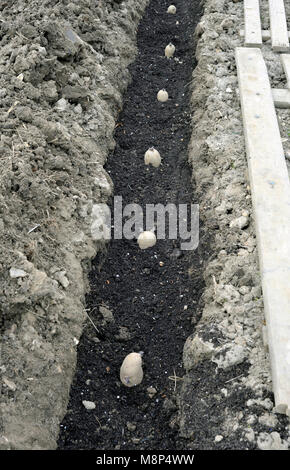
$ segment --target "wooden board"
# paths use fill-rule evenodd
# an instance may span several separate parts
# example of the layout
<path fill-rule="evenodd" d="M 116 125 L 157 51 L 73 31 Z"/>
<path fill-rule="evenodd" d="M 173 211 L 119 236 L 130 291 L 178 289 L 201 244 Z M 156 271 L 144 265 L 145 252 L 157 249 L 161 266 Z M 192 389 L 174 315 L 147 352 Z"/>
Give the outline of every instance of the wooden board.
<path fill-rule="evenodd" d="M 236 58 L 246 147 L 256 230 L 267 329 L 276 411 L 290 415 L 290 237 L 290 184 L 275 110 L 267 70 L 260 49 L 256 48 L 236 48 Z"/>
<path fill-rule="evenodd" d="M 272 94 L 275 106 L 275 107 L 280 108 L 290 108 L 290 89 L 286 88 L 287 89 L 272 89 Z"/>
<path fill-rule="evenodd" d="M 261 26 L 260 15 L 259 0 L 244 0 L 244 11 L 245 33 L 245 46 L 258 47 L 262 47 L 262 41 Z"/>
<path fill-rule="evenodd" d="M 265 41 L 270 40 L 271 38 L 271 34 L 270 30 L 262 30 L 262 40 Z M 240 36 L 243 37 L 244 37 L 245 33 L 245 31 L 241 29 L 239 32 Z M 290 42 L 290 31 L 288 31 L 288 38 Z"/>
<path fill-rule="evenodd" d="M 269 5 L 270 23 L 272 46 L 273 50 L 280 51 L 289 51 L 289 42 L 287 26 L 284 2 L 283 0 L 269 0 Z"/>
<path fill-rule="evenodd" d="M 286 76 L 287 82 L 287 86 L 290 90 L 290 54 L 281 54 L 281 59 L 284 71 Z"/>

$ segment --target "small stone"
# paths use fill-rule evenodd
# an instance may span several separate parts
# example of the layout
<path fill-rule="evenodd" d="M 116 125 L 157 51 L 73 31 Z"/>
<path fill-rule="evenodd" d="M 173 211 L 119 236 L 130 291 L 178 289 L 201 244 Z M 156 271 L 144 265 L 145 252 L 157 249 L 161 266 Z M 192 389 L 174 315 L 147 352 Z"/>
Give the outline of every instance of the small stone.
<path fill-rule="evenodd" d="M 197 333 L 196 334 L 189 336 L 186 341 L 183 350 L 183 363 L 186 370 L 188 371 L 194 367 L 198 363 L 204 360 L 211 358 L 214 352 L 214 346 L 209 341 L 203 340 L 202 336 Z"/>
<path fill-rule="evenodd" d="M 68 102 L 63 98 L 62 98 L 56 102 L 55 108 L 59 110 L 60 111 L 65 111 L 67 107 Z"/>
<path fill-rule="evenodd" d="M 258 437 L 257 444 L 259 449 L 262 450 L 286 450 L 288 449 L 288 445 L 284 441 L 282 442 L 281 438 L 278 432 L 272 432 L 271 434 L 265 433 L 260 433 Z"/>
<path fill-rule="evenodd" d="M 243 295 L 245 295 L 249 293 L 250 289 L 248 286 L 241 286 L 239 289 L 239 293 Z"/>
<path fill-rule="evenodd" d="M 69 281 L 66 276 L 66 271 L 59 271 L 54 274 L 55 279 L 66 289 L 68 287 L 69 283 Z"/>
<path fill-rule="evenodd" d="M 221 435 L 216 435 L 215 438 L 215 442 L 221 442 L 223 440 L 223 436 Z"/>
<path fill-rule="evenodd" d="M 105 322 L 110 322 L 114 321 L 114 317 L 112 311 L 108 309 L 108 308 L 104 306 L 100 306 L 99 309 L 99 311 L 102 315 Z"/>
<path fill-rule="evenodd" d="M 126 341 L 130 340 L 131 337 L 130 332 L 127 327 L 120 326 L 118 335 L 115 335 L 115 338 L 119 341 Z"/>
<path fill-rule="evenodd" d="M 247 399 L 246 406 L 249 407 L 250 407 L 254 405 L 255 404 L 255 400 L 251 399 L 249 399 L 248 401 Z"/>
<path fill-rule="evenodd" d="M 205 23 L 203 22 L 201 22 L 197 24 L 195 31 L 196 36 L 199 37 L 204 33 L 205 29 Z"/>
<path fill-rule="evenodd" d="M 247 419 L 248 426 L 249 425 L 251 425 L 255 423 L 256 421 L 256 416 L 254 415 L 250 415 Z"/>
<path fill-rule="evenodd" d="M 236 344 L 227 344 L 219 350 L 216 355 L 212 360 L 214 362 L 219 366 L 217 367 L 225 369 L 229 368 L 242 363 L 247 356 L 247 352 L 246 348 L 240 345 Z"/>
<path fill-rule="evenodd" d="M 82 400 L 82 403 L 87 410 L 92 410 L 96 408 L 96 406 L 94 402 L 84 400 L 83 402 Z"/>
<path fill-rule="evenodd" d="M 127 422 L 126 425 L 128 430 L 131 432 L 135 431 L 137 426 L 136 425 L 135 423 Z"/>
<path fill-rule="evenodd" d="M 255 434 L 253 430 L 254 429 L 250 429 L 245 433 L 245 437 L 249 442 L 253 442 L 255 439 Z"/>
<path fill-rule="evenodd" d="M 278 419 L 277 418 L 274 414 L 266 413 L 262 415 L 261 415 L 258 420 L 261 425 L 267 426 L 270 428 L 271 428 L 275 427 L 278 423 Z"/>
<path fill-rule="evenodd" d="M 133 438 L 132 441 L 132 443 L 137 444 L 140 442 L 140 438 Z"/>
<path fill-rule="evenodd" d="M 153 398 L 154 396 L 155 394 L 156 396 L 157 390 L 153 387 L 151 386 L 147 388 L 147 392 L 150 398 Z"/>
<path fill-rule="evenodd" d="M 238 228 L 241 230 L 245 228 L 249 225 L 249 217 L 247 216 L 242 216 L 240 217 L 235 219 L 230 222 L 230 228 Z"/>
<path fill-rule="evenodd" d="M 273 402 L 268 398 L 267 398 L 263 400 L 259 400 L 258 399 L 257 404 L 263 406 L 265 409 L 270 410 L 273 408 Z"/>
<path fill-rule="evenodd" d="M 9 272 L 10 273 L 10 277 L 13 278 L 17 278 L 22 277 L 20 278 L 27 276 L 28 274 L 28 273 L 21 269 L 15 268 L 11 268 Z"/>
<path fill-rule="evenodd" d="M 14 382 L 10 380 L 5 377 L 3 377 L 3 381 L 4 383 L 10 390 L 15 391 L 17 387 L 16 386 Z"/>
<path fill-rule="evenodd" d="M 82 112 L 82 107 L 80 103 L 78 105 L 74 107 L 74 112 L 77 114 L 81 114 Z"/>

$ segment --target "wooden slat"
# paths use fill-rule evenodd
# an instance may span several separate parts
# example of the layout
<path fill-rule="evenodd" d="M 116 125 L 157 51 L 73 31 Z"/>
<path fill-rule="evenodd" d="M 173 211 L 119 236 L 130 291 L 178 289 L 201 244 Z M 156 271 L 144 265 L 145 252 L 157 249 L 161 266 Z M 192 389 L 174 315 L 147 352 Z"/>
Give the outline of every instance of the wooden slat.
<path fill-rule="evenodd" d="M 260 49 L 256 48 L 236 48 L 236 58 L 247 155 L 258 246 L 264 305 L 268 337 L 276 411 L 290 415 L 290 184 L 275 110 L 267 71 Z"/>
<path fill-rule="evenodd" d="M 262 40 L 265 41 L 270 40 L 271 38 L 271 34 L 270 30 L 262 30 Z M 245 31 L 241 29 L 239 32 L 240 36 L 243 37 L 245 36 Z M 288 38 L 290 42 L 290 31 L 288 31 Z"/>
<path fill-rule="evenodd" d="M 290 89 L 286 88 L 287 89 L 272 89 L 272 94 L 275 106 L 275 107 L 280 108 L 290 108 Z"/>
<path fill-rule="evenodd" d="M 281 59 L 284 71 L 286 76 L 287 82 L 287 86 L 290 90 L 290 54 L 281 54 Z"/>
<path fill-rule="evenodd" d="M 271 31 L 272 46 L 273 50 L 280 51 L 289 51 L 289 42 L 287 26 L 284 2 L 283 0 L 269 0 L 270 27 Z"/>
<path fill-rule="evenodd" d="M 261 47 L 262 45 L 261 23 L 260 19 L 260 15 L 259 0 L 244 0 L 244 11 L 245 33 L 245 45 L 253 47 Z"/>

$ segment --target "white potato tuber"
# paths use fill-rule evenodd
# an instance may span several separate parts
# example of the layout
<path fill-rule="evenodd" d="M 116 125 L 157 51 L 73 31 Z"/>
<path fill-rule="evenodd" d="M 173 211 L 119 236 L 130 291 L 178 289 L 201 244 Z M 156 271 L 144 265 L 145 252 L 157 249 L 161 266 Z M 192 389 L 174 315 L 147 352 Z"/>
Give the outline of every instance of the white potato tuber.
<path fill-rule="evenodd" d="M 157 97 L 158 101 L 162 102 L 166 102 L 168 99 L 168 94 L 166 90 L 164 89 L 160 90 L 159 91 L 157 94 Z"/>
<path fill-rule="evenodd" d="M 170 5 L 168 8 L 167 13 L 171 14 L 175 14 L 176 12 L 176 7 L 174 5 Z"/>
<path fill-rule="evenodd" d="M 175 46 L 171 43 L 170 43 L 166 46 L 165 51 L 165 56 L 168 58 L 174 57 L 173 56 L 175 52 Z"/>
<path fill-rule="evenodd" d="M 141 233 L 138 238 L 137 241 L 138 244 L 140 249 L 146 249 L 152 247 L 156 244 L 156 238 L 155 234 L 151 231 L 145 231 Z"/>
<path fill-rule="evenodd" d="M 137 385 L 141 383 L 143 378 L 142 362 L 142 358 L 143 352 L 135 353 L 137 352 L 132 352 L 126 356 L 121 366 L 120 371 L 120 379 L 123 384 L 128 387 L 132 387 Z"/>
<path fill-rule="evenodd" d="M 153 164 L 152 165 L 152 166 L 157 167 L 159 167 L 161 163 L 161 157 L 159 153 L 154 147 L 150 147 L 145 153 L 144 158 L 145 165 Z"/>

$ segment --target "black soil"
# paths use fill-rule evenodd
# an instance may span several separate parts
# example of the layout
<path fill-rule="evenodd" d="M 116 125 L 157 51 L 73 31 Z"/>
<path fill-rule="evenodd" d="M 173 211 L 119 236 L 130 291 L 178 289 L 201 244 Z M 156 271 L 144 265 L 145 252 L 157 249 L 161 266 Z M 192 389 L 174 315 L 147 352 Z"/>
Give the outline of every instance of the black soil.
<path fill-rule="evenodd" d="M 185 449 L 185 444 L 178 434 L 176 400 L 181 380 L 172 380 L 173 376 L 183 378 L 182 355 L 185 340 L 194 331 L 194 324 L 199 320 L 198 302 L 203 289 L 202 272 L 203 261 L 207 256 L 208 237 L 204 235 L 196 251 L 180 251 L 180 240 L 159 240 L 153 248 L 140 250 L 135 240 L 112 240 L 107 251 L 94 260 L 90 278 L 91 290 L 87 298 L 88 314 L 97 329 L 88 321 L 78 349 L 78 363 L 67 413 L 62 423 L 59 439 L 59 449 Z M 137 203 L 145 209 L 145 204 L 196 203 L 191 177 L 192 172 L 187 163 L 187 149 L 191 133 L 190 84 L 195 63 L 193 32 L 201 14 L 199 1 L 181 0 L 176 2 L 178 11 L 177 15 L 168 15 L 166 11 L 169 3 L 163 0 L 153 0 L 148 7 L 138 29 L 138 56 L 131 68 L 132 82 L 125 97 L 123 110 L 119 117 L 115 132 L 116 148 L 107 161 L 107 169 L 114 183 L 114 195 L 123 197 L 123 207 L 129 203 Z M 144 380 L 138 387 L 126 388 L 119 380 L 120 365 L 128 352 L 144 350 Z M 151 146 L 156 146 L 162 157 L 162 165 L 156 169 L 144 165 L 144 152 Z M 164 48 L 170 41 L 176 46 L 175 60 L 164 57 Z M 166 88 L 170 99 L 164 104 L 157 102 L 156 95 L 160 88 Z M 103 304 L 113 313 L 113 321 L 106 321 L 98 310 Z M 93 401 L 97 407 L 88 412 L 82 404 L 83 400 Z M 148 394 L 147 387 L 154 387 L 157 391 L 153 397 Z"/>

